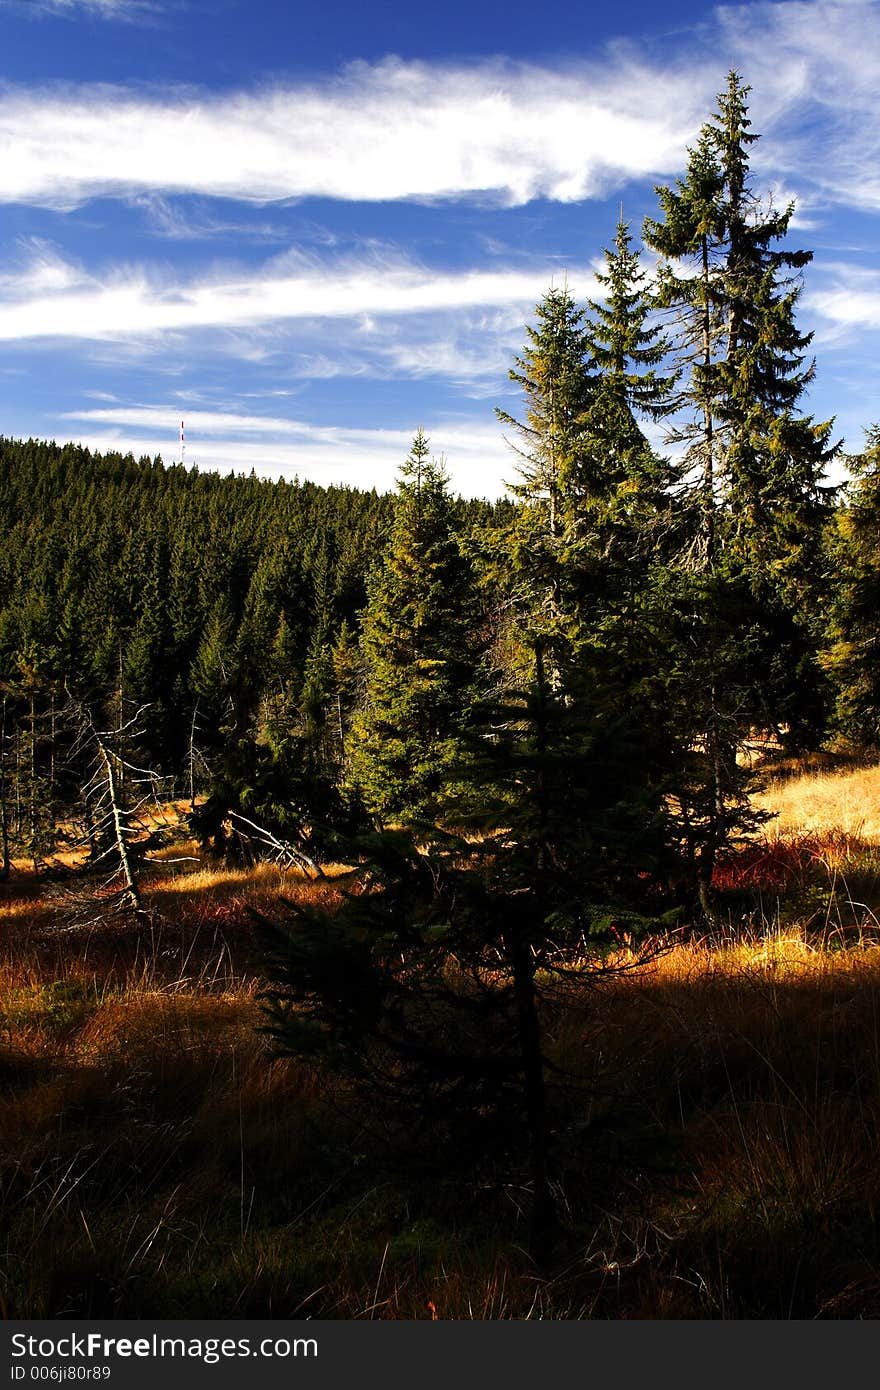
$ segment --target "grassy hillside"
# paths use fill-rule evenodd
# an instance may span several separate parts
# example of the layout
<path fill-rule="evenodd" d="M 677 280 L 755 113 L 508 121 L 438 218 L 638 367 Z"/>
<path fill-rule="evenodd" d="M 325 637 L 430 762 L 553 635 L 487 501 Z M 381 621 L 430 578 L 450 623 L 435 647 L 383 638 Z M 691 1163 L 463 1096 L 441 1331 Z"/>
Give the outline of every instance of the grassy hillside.
<path fill-rule="evenodd" d="M 646 1317 L 848 1318 L 880 1315 L 877 1146 L 880 1128 L 880 820 L 874 810 L 877 768 L 781 777 L 764 795 L 780 819 L 718 871 L 726 912 L 714 938 L 674 937 L 640 969 L 605 975 L 563 999 L 543 1021 L 558 1078 L 553 1117 L 559 1135 L 556 1189 L 566 1226 L 552 1268 L 538 1271 L 524 1253 L 527 1222 L 524 1184 L 491 1151 L 407 1122 L 303 1061 L 273 1060 L 261 1035 L 252 909 L 271 912 L 278 896 L 337 898 L 345 881 L 341 867 L 318 883 L 268 866 L 238 872 L 204 865 L 193 846 L 179 842 L 146 881 L 151 925 L 104 921 L 66 930 L 63 897 L 70 883 L 39 883 L 20 868 L 0 892 L 0 1311 L 10 1316 L 292 1316 L 409 1318 Z"/>

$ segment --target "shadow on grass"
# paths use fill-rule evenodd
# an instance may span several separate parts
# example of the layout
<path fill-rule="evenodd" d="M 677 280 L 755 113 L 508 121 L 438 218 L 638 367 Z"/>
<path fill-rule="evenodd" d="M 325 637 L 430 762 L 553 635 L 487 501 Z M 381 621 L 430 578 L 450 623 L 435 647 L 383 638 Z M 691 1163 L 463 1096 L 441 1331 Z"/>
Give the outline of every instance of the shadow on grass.
<path fill-rule="evenodd" d="M 680 945 L 642 972 L 560 995 L 543 1020 L 553 1072 L 554 1189 L 562 1227 L 553 1265 L 538 1272 L 524 1253 L 529 1207 L 526 1173 L 510 1127 L 494 1114 L 413 1113 L 300 1062 L 273 1060 L 256 1030 L 259 1017 L 251 978 L 195 976 L 172 991 L 135 972 L 109 987 L 86 968 L 59 981 L 7 976 L 0 999 L 0 1277 L 10 1317 L 130 1316 L 464 1318 L 848 1318 L 880 1315 L 877 1145 L 880 1138 L 880 950 L 864 947 L 828 952 L 802 938 L 778 934 L 761 941 Z"/>

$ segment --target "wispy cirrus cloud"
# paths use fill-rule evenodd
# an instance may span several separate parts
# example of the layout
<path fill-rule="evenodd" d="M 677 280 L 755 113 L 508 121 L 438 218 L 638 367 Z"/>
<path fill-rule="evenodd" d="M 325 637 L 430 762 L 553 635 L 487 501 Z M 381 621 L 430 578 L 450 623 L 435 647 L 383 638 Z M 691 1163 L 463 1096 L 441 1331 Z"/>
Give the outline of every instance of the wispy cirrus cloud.
<path fill-rule="evenodd" d="M 172 201 L 156 192 L 135 195 L 130 203 L 144 215 L 147 229 L 159 238 L 169 241 L 206 241 L 217 238 L 228 238 L 243 242 L 278 242 L 286 239 L 288 233 L 280 224 L 267 221 L 253 222 L 242 218 L 238 220 L 213 214 L 201 199 L 197 208 L 183 208 L 180 200 Z"/>
<path fill-rule="evenodd" d="M 162 7 L 158 0 L 0 0 L 0 10 L 5 9 L 35 18 L 54 16 L 76 17 L 85 15 L 110 20 L 133 21 L 158 12 Z"/>
<path fill-rule="evenodd" d="M 819 336 L 826 338 L 840 338 L 864 331 L 880 331 L 880 271 L 860 266 L 841 263 L 828 267 L 827 283 L 809 290 L 804 297 L 804 305 L 822 324 Z"/>
<path fill-rule="evenodd" d="M 436 315 L 419 316 L 416 320 L 383 324 L 383 331 L 369 347 L 372 370 L 418 379 L 436 376 L 455 384 L 463 396 L 479 400 L 487 397 L 497 399 L 515 355 L 522 350 L 524 308 L 532 308 L 523 301 L 520 305 Z M 588 283 L 582 275 L 579 284 Z M 590 293 L 599 287 L 589 286 Z"/>
<path fill-rule="evenodd" d="M 813 187 L 825 199 L 873 210 L 880 208 L 880 5 L 876 0 L 787 0 L 783 3 L 764 3 L 724 7 L 718 10 L 721 43 L 734 57 L 759 97 L 759 110 L 774 138 L 757 145 L 753 157 L 758 168 L 770 165 Z"/>
<path fill-rule="evenodd" d="M 360 316 L 390 317 L 464 309 L 474 306 L 515 306 L 528 310 L 545 291 L 555 269 L 545 262 L 528 268 L 479 269 L 450 272 L 432 270 L 397 255 L 374 255 L 369 260 L 341 259 L 334 262 L 294 253 L 267 262 L 261 269 L 202 276 L 188 280 L 168 278 L 155 267 L 123 266 L 101 276 L 65 260 L 48 247 L 38 244 L 29 263 L 0 278 L 0 341 L 37 339 L 134 340 L 174 331 L 213 328 L 230 330 L 301 320 L 356 319 Z M 595 286 L 591 273 L 582 272 L 580 279 L 589 292 Z"/>

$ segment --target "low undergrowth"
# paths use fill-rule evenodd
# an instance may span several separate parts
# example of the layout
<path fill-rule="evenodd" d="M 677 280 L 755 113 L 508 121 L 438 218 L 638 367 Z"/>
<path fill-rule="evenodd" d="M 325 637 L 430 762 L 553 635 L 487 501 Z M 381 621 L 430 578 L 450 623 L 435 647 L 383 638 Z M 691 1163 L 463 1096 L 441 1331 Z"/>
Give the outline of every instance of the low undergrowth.
<path fill-rule="evenodd" d="M 817 936 L 826 950 L 837 950 L 851 944 L 880 941 L 880 844 L 846 832 L 832 830 L 760 837 L 728 853 L 716 866 L 712 882 L 718 898 L 719 921 L 725 920 L 733 933 L 740 937 L 766 933 L 768 922 L 778 931 L 783 929 Z"/>
<path fill-rule="evenodd" d="M 559 1225 L 553 1259 L 539 1270 L 528 1255 L 528 1178 L 494 1118 L 423 1108 L 417 1115 L 300 1061 L 273 1058 L 259 1029 L 261 980 L 253 942 L 254 911 L 272 914 L 279 898 L 336 903 L 347 884 L 343 865 L 316 881 L 269 866 L 231 871 L 204 864 L 187 845 L 152 866 L 144 881 L 147 915 L 69 930 L 63 889 L 21 872 L 0 888 L 0 1315 L 13 1317 L 650 1318 L 859 1318 L 880 1316 L 880 1173 L 874 1160 L 880 1138 L 880 848 L 871 828 L 843 816 L 870 792 L 865 769 L 785 782 L 788 817 L 717 866 L 719 913 L 711 935 L 670 937 L 652 960 L 561 993 L 541 1020 L 552 1069 L 553 1181 Z M 823 798 L 825 824 L 797 814 Z"/>
<path fill-rule="evenodd" d="M 8 884 L 0 916 L 0 1284 L 3 1312 L 12 1317 L 671 1318 L 871 1317 L 880 1315 L 880 1175 L 873 1160 L 880 1137 L 880 956 L 867 907 L 859 916 L 841 884 L 870 869 L 871 844 L 829 835 L 754 846 L 722 869 L 730 896 L 773 887 L 780 901 L 821 887 L 838 905 L 810 928 L 754 912 L 705 939 L 678 939 L 651 962 L 560 996 L 542 1020 L 553 1069 L 554 1188 L 561 1225 L 552 1264 L 537 1270 L 527 1254 L 528 1181 L 487 1116 L 409 1115 L 300 1061 L 272 1059 L 258 1027 L 260 978 L 251 956 L 250 908 L 270 909 L 279 893 L 334 897 L 339 881 L 278 880 L 277 871 L 217 875 L 157 870 L 147 892 L 156 912 L 152 926 L 113 924 L 79 935 L 66 933 L 37 896 Z"/>

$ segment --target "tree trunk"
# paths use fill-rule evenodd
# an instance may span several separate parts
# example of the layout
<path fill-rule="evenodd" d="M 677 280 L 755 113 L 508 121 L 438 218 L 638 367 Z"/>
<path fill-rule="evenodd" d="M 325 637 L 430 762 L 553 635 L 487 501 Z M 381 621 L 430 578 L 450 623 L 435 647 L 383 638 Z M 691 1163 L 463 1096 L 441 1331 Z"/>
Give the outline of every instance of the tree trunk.
<path fill-rule="evenodd" d="M 99 734 L 95 732 L 94 736 L 104 768 L 111 806 L 115 841 L 125 886 L 124 895 L 130 905 L 137 914 L 144 915 L 143 902 L 130 860 L 116 776 L 113 765 L 114 756 L 106 746 Z"/>
<path fill-rule="evenodd" d="M 0 865 L 0 881 L 4 881 L 9 878 L 11 870 L 11 863 L 9 846 L 8 819 L 5 788 L 5 778 L 0 778 L 0 837 L 2 837 L 2 865 Z"/>
<path fill-rule="evenodd" d="M 191 813 L 195 813 L 195 784 L 194 779 L 195 757 L 195 737 L 198 708 L 198 700 L 196 700 L 192 715 L 189 744 L 189 795 Z"/>
<path fill-rule="evenodd" d="M 35 873 L 39 867 L 37 825 L 36 796 L 36 725 L 35 696 L 31 693 L 29 703 L 29 833 L 31 856 Z"/>
<path fill-rule="evenodd" d="M 545 1067 L 541 1044 L 535 980 L 535 961 L 526 924 L 518 921 L 511 936 L 511 949 L 529 1150 L 531 1177 L 534 1191 L 530 1241 L 530 1252 L 538 1265 L 546 1263 L 552 1252 L 555 1216 L 548 1175 L 548 1136 Z M 547 790 L 544 765 L 546 751 L 547 682 L 542 645 L 538 643 L 535 650 L 535 675 L 541 710 L 536 731 L 540 762 L 536 790 L 541 833 L 548 819 Z M 531 908 L 543 926 L 544 870 L 547 852 L 543 834 L 539 833 L 536 889 Z"/>
<path fill-rule="evenodd" d="M 704 393 L 703 405 L 704 423 L 704 448 L 703 491 L 705 551 L 705 569 L 710 572 L 714 565 L 715 554 L 714 429 L 711 398 Z M 702 330 L 703 363 L 706 374 L 703 390 L 708 393 L 709 373 L 712 361 L 711 310 L 709 291 L 709 263 L 708 242 L 705 235 L 702 239 L 702 268 L 704 301 Z"/>
<path fill-rule="evenodd" d="M 9 833 L 7 799 L 6 766 L 6 699 L 2 704 L 2 720 L 0 720 L 0 837 L 2 837 L 2 866 L 0 866 L 0 881 L 4 881 L 9 878 L 11 869 L 9 842 Z"/>
<path fill-rule="evenodd" d="M 533 1202 L 530 1237 L 530 1252 L 538 1265 L 545 1264 L 551 1255 L 554 1241 L 555 1214 L 548 1174 L 548 1134 L 545 1073 L 541 1044 L 534 974 L 534 958 L 523 933 L 519 930 L 513 943 L 513 970 L 523 1082 L 523 1089 L 529 1145 L 529 1163 L 533 1192 Z"/>

